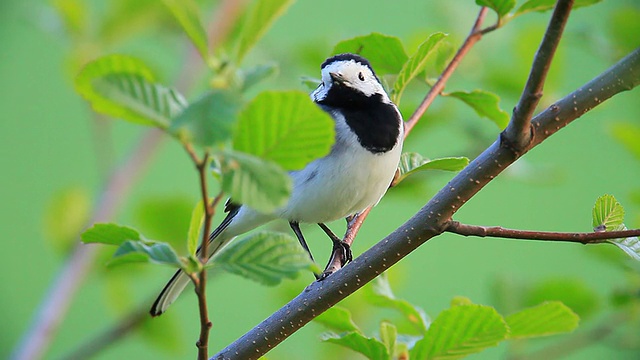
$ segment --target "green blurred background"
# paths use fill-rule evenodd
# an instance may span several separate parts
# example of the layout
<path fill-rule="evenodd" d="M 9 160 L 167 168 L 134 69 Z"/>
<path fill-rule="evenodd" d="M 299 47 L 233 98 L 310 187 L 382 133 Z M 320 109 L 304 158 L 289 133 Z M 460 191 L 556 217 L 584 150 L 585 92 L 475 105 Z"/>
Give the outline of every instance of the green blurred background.
<path fill-rule="evenodd" d="M 61 196 L 73 199 L 64 209 L 71 219 L 80 219 L 93 204 L 110 171 L 138 145 L 146 129 L 119 121 L 95 121 L 86 103 L 73 91 L 72 78 L 82 54 L 124 53 L 140 57 L 156 69 L 165 83 L 179 83 L 178 74 L 190 49 L 182 35 L 157 3 L 145 0 L 149 15 L 115 24 L 112 33 L 134 34 L 104 46 L 86 40 L 80 48 L 65 34 L 53 8 L 45 1 L 4 0 L 0 4 L 0 133 L 3 152 L 0 219 L 3 280 L 0 286 L 0 359 L 8 356 L 19 340 L 67 256 L 70 236 L 52 236 L 55 226 L 47 223 L 47 214 Z M 627 208 L 626 225 L 640 227 L 640 158 L 615 137 L 628 126 L 640 126 L 639 90 L 619 95 L 587 114 L 537 147 L 484 189 L 459 211 L 455 218 L 464 223 L 556 231 L 590 231 L 592 203 L 603 193 L 613 194 Z M 559 243 L 469 238 L 445 234 L 430 241 L 387 272 L 397 296 L 423 308 L 433 318 L 458 294 L 509 312 L 506 303 L 537 284 L 559 280 L 595 291 L 597 302 L 591 315 L 582 321 L 586 330 L 614 310 L 608 301 L 617 288 L 629 286 L 629 271 L 603 260 L 601 248 Z M 452 46 L 458 46 L 469 30 L 478 10 L 473 1 L 407 1 L 385 2 L 329 0 L 296 2 L 248 56 L 247 64 L 278 63 L 281 73 L 260 88 L 302 89 L 301 76 L 319 77 L 319 65 L 338 41 L 377 31 L 402 38 L 410 54 L 427 35 L 436 31 L 449 32 Z M 570 19 L 546 85 L 541 107 L 581 86 L 640 44 L 640 4 L 633 0 L 617 0 L 577 10 Z M 103 268 L 109 255 L 105 250 L 79 291 L 46 357 L 57 359 L 114 323 L 130 309 L 149 303 L 173 271 L 155 266 L 134 266 L 113 270 Z M 183 149 L 167 138 L 113 220 L 140 229 L 150 237 L 177 242 L 186 231 L 190 211 L 198 196 L 196 175 Z M 447 90 L 487 89 L 501 96 L 501 107 L 509 112 L 517 100 L 550 13 L 525 15 L 486 37 L 468 55 L 447 86 Z M 213 328 L 210 348 L 221 349 L 295 296 L 312 278 L 309 273 L 271 289 L 229 274 L 219 274 L 208 287 Z M 406 149 L 428 157 L 475 156 L 496 139 L 500 129 L 454 99 L 438 99 L 406 142 Z M 199 328 L 194 296 L 187 294 L 167 314 L 100 354 L 97 358 L 193 358 Z M 357 256 L 414 214 L 451 177 L 450 173 L 435 172 L 421 175 L 389 193 L 373 211 L 353 246 Z M 311 323 L 267 355 L 269 359 L 353 358 L 357 355 L 318 341 L 322 326 Z M 639 359 L 637 331 L 635 349 L 619 339 L 599 342 L 572 353 L 571 359 Z M 344 302 L 368 334 L 374 333 L 380 319 L 394 319 L 395 312 L 368 307 L 359 293 Z M 318 260 L 329 254 L 329 243 L 314 227 L 304 230 Z M 89 1 L 90 24 L 127 1 Z M 415 83 L 401 106 L 407 118 L 428 87 Z M 507 349 L 505 344 L 470 358 L 487 359 L 502 357 Z M 216 2 L 203 1 L 201 5 L 207 20 Z M 536 349 L 561 337 L 525 345 Z M 190 94 L 192 98 L 208 79 L 203 71 L 202 80 Z M 344 226 L 342 222 L 331 225 L 340 233 Z M 148 26 L 156 20 L 164 26 Z"/>

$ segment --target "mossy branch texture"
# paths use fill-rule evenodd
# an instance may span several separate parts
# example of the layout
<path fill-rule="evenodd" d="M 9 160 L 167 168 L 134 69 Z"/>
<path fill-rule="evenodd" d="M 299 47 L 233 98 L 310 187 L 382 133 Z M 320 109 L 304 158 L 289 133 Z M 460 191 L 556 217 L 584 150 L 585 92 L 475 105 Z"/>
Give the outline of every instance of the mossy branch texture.
<path fill-rule="evenodd" d="M 518 158 L 556 132 L 585 113 L 616 94 L 632 89 L 640 83 L 640 49 L 636 49 L 616 64 L 580 88 L 556 102 L 532 119 L 533 138 L 526 146 L 517 151 L 510 145 L 505 145 L 501 136 L 443 188 L 420 210 L 404 224 L 342 269 L 322 281 L 312 283 L 300 294 L 250 331 L 218 353 L 211 359 L 257 359 L 321 313 L 325 311 L 360 288 L 427 241 L 445 231 L 456 211 Z"/>

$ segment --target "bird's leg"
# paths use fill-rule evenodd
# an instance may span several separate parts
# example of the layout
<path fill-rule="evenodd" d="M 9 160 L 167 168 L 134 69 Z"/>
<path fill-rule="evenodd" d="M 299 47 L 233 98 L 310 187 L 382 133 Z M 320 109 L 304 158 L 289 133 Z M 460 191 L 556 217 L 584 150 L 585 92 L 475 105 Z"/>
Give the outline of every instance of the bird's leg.
<path fill-rule="evenodd" d="M 331 239 L 333 243 L 333 250 L 329 265 L 338 251 L 341 256 L 341 265 L 343 266 L 352 260 L 352 253 L 350 245 L 345 242 L 340 238 L 333 233 L 331 229 L 327 227 L 324 223 L 317 223 L 322 229 Z"/>
<path fill-rule="evenodd" d="M 296 236 L 300 244 L 308 254 L 312 262 L 316 262 L 315 261 L 312 254 L 300 229 L 299 224 L 298 222 L 289 222 L 289 224 L 291 228 Z M 314 273 L 315 278 L 320 280 L 321 276 L 322 275 Z"/>

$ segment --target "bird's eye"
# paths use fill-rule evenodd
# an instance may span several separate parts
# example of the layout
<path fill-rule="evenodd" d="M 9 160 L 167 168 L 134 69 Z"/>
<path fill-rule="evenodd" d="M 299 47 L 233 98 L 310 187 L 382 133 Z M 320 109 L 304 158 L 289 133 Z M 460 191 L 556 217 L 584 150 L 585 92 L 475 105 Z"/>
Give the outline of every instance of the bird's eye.
<path fill-rule="evenodd" d="M 365 78 L 362 72 L 359 72 L 358 76 L 359 80 L 364 81 L 365 79 Z"/>

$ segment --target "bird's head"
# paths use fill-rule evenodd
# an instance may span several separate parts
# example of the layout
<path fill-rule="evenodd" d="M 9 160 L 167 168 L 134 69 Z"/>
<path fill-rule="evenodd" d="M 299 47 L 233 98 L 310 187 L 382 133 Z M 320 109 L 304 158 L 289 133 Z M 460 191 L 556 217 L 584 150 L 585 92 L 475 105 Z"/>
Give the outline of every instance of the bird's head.
<path fill-rule="evenodd" d="M 356 101 L 360 98 L 367 98 L 378 97 L 380 101 L 389 102 L 389 99 L 383 87 L 371 66 L 368 60 L 358 55 L 346 53 L 334 56 L 325 60 L 321 66 L 322 81 L 318 88 L 312 92 L 311 96 L 314 101 L 321 104 L 332 106 L 341 106 L 342 102 Z"/>

